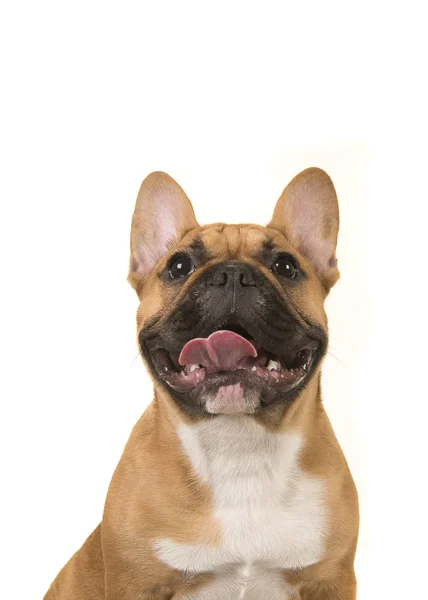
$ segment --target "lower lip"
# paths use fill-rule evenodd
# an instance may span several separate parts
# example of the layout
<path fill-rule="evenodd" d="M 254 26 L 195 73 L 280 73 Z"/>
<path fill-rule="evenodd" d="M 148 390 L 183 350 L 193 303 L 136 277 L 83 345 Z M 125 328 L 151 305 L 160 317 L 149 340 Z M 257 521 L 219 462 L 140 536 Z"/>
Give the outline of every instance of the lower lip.
<path fill-rule="evenodd" d="M 240 369 L 228 372 L 219 372 L 210 374 L 203 368 L 196 369 L 184 379 L 175 383 L 174 379 L 178 379 L 177 373 L 170 372 L 169 374 L 161 373 L 160 376 L 171 388 L 179 392 L 189 392 L 195 390 L 201 386 L 214 385 L 217 383 L 224 382 L 225 378 L 229 376 L 232 380 L 241 379 L 245 380 L 246 385 L 250 387 L 262 384 L 276 386 L 281 384 L 291 389 L 297 386 L 307 376 L 308 371 L 302 369 L 295 373 L 288 371 L 277 371 L 273 370 L 269 371 L 261 367 L 256 367 L 256 370 Z"/>

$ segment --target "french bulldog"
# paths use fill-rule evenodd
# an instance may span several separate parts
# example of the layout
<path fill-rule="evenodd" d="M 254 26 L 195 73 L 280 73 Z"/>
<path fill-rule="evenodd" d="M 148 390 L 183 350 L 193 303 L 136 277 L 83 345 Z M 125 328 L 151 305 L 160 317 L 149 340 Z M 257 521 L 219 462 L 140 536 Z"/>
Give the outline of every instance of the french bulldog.
<path fill-rule="evenodd" d="M 336 254 L 339 219 L 337 196 L 331 179 L 322 169 L 310 168 L 297 175 L 282 192 L 269 225 L 198 225 L 191 203 L 180 186 L 164 172 L 151 173 L 141 184 L 132 221 L 129 281 L 138 295 L 137 334 L 139 349 L 154 383 L 154 399 L 134 428 L 109 486 L 102 521 L 53 582 L 44 600 L 264 600 L 356 600 L 356 580 L 353 567 L 358 535 L 358 499 L 353 479 L 322 404 L 320 384 L 321 366 L 329 342 L 324 300 L 339 277 Z"/>

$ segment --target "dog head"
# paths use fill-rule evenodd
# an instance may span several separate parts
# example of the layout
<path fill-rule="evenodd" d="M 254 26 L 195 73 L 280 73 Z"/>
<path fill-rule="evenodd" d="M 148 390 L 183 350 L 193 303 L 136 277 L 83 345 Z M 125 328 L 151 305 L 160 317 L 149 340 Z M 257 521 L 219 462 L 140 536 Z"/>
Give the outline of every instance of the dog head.
<path fill-rule="evenodd" d="M 198 226 L 191 203 L 182 189 L 172 178 L 161 172 L 152 173 L 143 181 L 138 196 L 132 222 L 129 280 L 139 296 L 140 304 L 137 315 L 138 339 L 142 355 L 153 377 L 156 386 L 162 386 L 188 415 L 203 417 L 221 413 L 260 413 L 274 406 L 286 409 L 316 374 L 327 347 L 327 321 L 324 309 L 324 298 L 339 276 L 335 254 L 339 222 L 338 207 L 335 189 L 328 175 L 320 169 L 310 168 L 297 175 L 284 190 L 275 207 L 272 219 L 268 226 L 215 224 Z"/>

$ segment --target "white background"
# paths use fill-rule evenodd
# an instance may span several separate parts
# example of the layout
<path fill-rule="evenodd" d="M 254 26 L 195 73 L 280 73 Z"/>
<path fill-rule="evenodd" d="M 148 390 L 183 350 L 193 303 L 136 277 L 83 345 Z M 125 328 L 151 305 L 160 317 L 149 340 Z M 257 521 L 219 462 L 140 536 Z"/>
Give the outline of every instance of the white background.
<path fill-rule="evenodd" d="M 427 131 L 424 53 L 426 49 L 422 3 L 248 2 L 2 2 L 0 17 L 1 95 L 0 255 L 1 259 L 1 543 L 2 597 L 12 600 L 41 599 L 53 577 L 99 521 L 109 480 L 133 425 L 151 399 L 151 385 L 137 355 L 135 335 L 136 296 L 126 282 L 131 214 L 141 179 L 154 169 L 165 170 L 178 180 L 193 201 L 200 223 L 218 220 L 266 223 L 283 186 L 301 169 L 314 165 L 327 169 L 337 187 L 342 221 L 338 253 L 342 276 L 327 302 L 331 331 L 331 347 L 324 366 L 324 402 L 354 475 L 360 494 L 362 524 L 358 557 L 359 599 L 423 598 L 427 539 L 426 450 L 426 271 Z"/>

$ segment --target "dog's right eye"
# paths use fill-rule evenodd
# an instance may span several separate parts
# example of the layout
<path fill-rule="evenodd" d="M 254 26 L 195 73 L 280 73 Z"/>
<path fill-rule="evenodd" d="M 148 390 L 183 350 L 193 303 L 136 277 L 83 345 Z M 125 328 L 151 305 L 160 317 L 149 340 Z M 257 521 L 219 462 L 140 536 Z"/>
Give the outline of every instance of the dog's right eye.
<path fill-rule="evenodd" d="M 171 279 L 178 279 L 187 276 L 192 273 L 195 269 L 191 259 L 188 255 L 184 254 L 179 254 L 172 257 L 169 262 L 168 269 L 169 275 Z"/>

